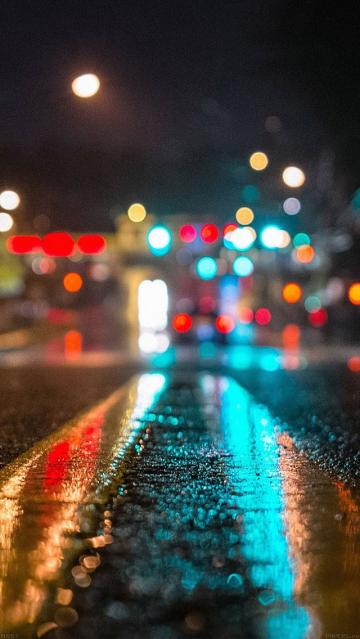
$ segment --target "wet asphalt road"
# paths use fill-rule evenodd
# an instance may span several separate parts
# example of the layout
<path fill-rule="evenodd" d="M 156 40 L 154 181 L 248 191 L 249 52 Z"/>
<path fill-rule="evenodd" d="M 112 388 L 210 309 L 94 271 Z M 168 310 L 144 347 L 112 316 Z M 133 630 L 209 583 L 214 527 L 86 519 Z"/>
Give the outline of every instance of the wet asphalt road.
<path fill-rule="evenodd" d="M 2 473 L 0 479 L 2 631 L 20 632 L 20 636 L 148 638 L 152 639 L 266 637 L 322 637 L 334 633 L 355 635 L 360 627 L 357 598 L 360 562 L 358 453 L 359 449 L 359 376 L 341 367 L 292 371 L 242 371 L 230 376 L 228 371 L 148 373 L 123 386 L 134 370 L 39 367 L 35 369 L 6 369 L 1 376 Z M 59 428 L 81 410 L 85 416 Z M 94 409 L 95 400 L 109 398 Z"/>
<path fill-rule="evenodd" d="M 213 372 L 223 374 L 231 373 L 260 402 L 268 406 L 275 417 L 285 424 L 299 447 L 330 473 L 356 487 L 360 482 L 360 374 L 351 372 L 345 365 L 331 364 L 293 371 L 279 370 L 269 372 L 257 369 L 242 371 L 220 367 L 207 369 Z M 17 368 L 0 368 L 0 427 L 1 431 L 0 454 L 0 469 L 43 437 L 59 428 L 63 423 L 116 389 L 140 369 L 138 365 L 93 368 L 44 366 Z"/>

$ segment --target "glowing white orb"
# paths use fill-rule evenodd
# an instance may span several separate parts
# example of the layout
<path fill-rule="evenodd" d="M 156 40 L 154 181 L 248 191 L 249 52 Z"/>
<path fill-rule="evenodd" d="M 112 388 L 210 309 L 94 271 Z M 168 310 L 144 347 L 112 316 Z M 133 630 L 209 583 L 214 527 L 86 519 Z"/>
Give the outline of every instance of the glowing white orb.
<path fill-rule="evenodd" d="M 0 212 L 0 232 L 5 232 L 9 231 L 12 227 L 14 222 L 12 216 L 9 214 L 4 212 Z"/>
<path fill-rule="evenodd" d="M 282 176 L 284 183 L 288 186 L 292 188 L 297 188 L 303 185 L 305 181 L 305 175 L 303 171 L 299 168 L 294 166 L 289 166 L 283 171 Z"/>
<path fill-rule="evenodd" d="M 84 74 L 74 79 L 72 83 L 72 90 L 74 94 L 78 97 L 83 98 L 89 98 L 95 95 L 98 91 L 100 87 L 100 81 L 97 75 L 90 73 Z"/>
<path fill-rule="evenodd" d="M 6 190 L 0 193 L 0 206 L 5 209 L 8 210 L 12 210 L 16 209 L 19 205 L 20 201 L 20 197 L 19 196 L 15 191 L 10 190 Z"/>

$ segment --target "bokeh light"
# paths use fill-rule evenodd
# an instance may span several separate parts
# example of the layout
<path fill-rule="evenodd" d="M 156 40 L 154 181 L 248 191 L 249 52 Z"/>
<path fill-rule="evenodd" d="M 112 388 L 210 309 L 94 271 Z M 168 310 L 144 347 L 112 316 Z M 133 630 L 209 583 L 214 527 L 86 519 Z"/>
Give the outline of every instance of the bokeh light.
<path fill-rule="evenodd" d="M 254 269 L 254 265 L 250 258 L 243 256 L 239 256 L 234 260 L 233 265 L 233 270 L 236 275 L 240 277 L 245 277 L 249 276 L 253 273 Z"/>
<path fill-rule="evenodd" d="M 131 221 L 135 223 L 139 223 L 143 221 L 146 217 L 147 213 L 145 208 L 142 204 L 138 203 L 133 203 L 128 209 L 127 213 L 128 217 Z"/>
<path fill-rule="evenodd" d="M 201 227 L 200 231 L 200 236 L 202 240 L 206 243 L 212 243 L 216 241 L 219 237 L 219 231 L 216 225 L 211 223 L 206 224 Z"/>
<path fill-rule="evenodd" d="M 301 336 L 301 332 L 300 327 L 296 324 L 287 324 L 284 328 L 282 332 L 282 338 L 283 344 L 285 348 L 294 348 L 298 346 L 300 341 Z"/>
<path fill-rule="evenodd" d="M 200 312 L 205 314 L 212 313 L 214 310 L 216 305 L 216 301 L 215 300 L 212 296 L 206 295 L 207 296 L 200 297 L 198 303 L 199 308 Z"/>
<path fill-rule="evenodd" d="M 352 283 L 348 290 L 348 298 L 350 302 L 354 305 L 360 305 L 360 282 Z"/>
<path fill-rule="evenodd" d="M 20 202 L 20 198 L 18 194 L 14 191 L 10 190 L 6 190 L 0 193 L 0 206 L 5 209 L 8 210 L 13 210 L 17 208 L 19 206 Z"/>
<path fill-rule="evenodd" d="M 246 250 L 250 248 L 253 244 L 256 238 L 256 234 L 255 230 L 251 227 L 241 227 L 243 228 L 238 228 L 230 234 L 227 235 L 226 239 L 229 240 L 233 247 L 238 250 Z"/>
<path fill-rule="evenodd" d="M 285 284 L 282 290 L 282 296 L 285 302 L 290 304 L 294 304 L 301 300 L 302 294 L 302 288 L 298 284 L 293 282 L 288 282 L 290 283 Z"/>
<path fill-rule="evenodd" d="M 42 243 L 40 237 L 33 235 L 15 235 L 8 238 L 6 243 L 7 249 L 10 253 L 19 254 L 26 254 L 36 252 L 40 252 L 42 249 Z"/>
<path fill-rule="evenodd" d="M 290 239 L 287 233 L 281 229 L 277 226 L 273 225 L 269 225 L 264 228 L 261 233 L 261 242 L 264 247 L 268 249 L 274 249 L 281 248 L 285 246 L 289 243 Z M 283 234 L 286 233 L 286 235 Z"/>
<path fill-rule="evenodd" d="M 293 243 L 295 247 L 297 247 L 305 245 L 309 245 L 311 244 L 311 240 L 310 236 L 307 233 L 301 232 L 295 235 L 293 239 Z"/>
<path fill-rule="evenodd" d="M 234 320 L 231 315 L 222 314 L 217 317 L 215 321 L 215 325 L 216 329 L 219 333 L 226 334 L 230 333 L 234 330 L 235 326 L 235 324 Z"/>
<path fill-rule="evenodd" d="M 299 168 L 295 166 L 290 166 L 285 168 L 282 174 L 282 178 L 285 184 L 292 188 L 297 188 L 303 185 L 305 181 L 305 175 L 303 171 Z"/>
<path fill-rule="evenodd" d="M 356 211 L 360 210 L 360 188 L 358 188 L 354 193 L 351 202 L 352 208 L 356 210 Z"/>
<path fill-rule="evenodd" d="M 327 321 L 328 317 L 327 311 L 323 308 L 319 308 L 319 309 L 311 311 L 308 314 L 308 318 L 311 325 L 316 328 L 319 328 L 325 325 Z"/>
<path fill-rule="evenodd" d="M 230 233 L 236 229 L 237 228 L 238 228 L 236 224 L 232 223 L 228 223 L 223 227 L 223 231 L 222 232 L 224 237 L 229 233 Z"/>
<path fill-rule="evenodd" d="M 249 324 L 253 321 L 254 317 L 254 313 L 252 309 L 248 307 L 241 307 L 239 310 L 238 316 L 240 323 L 245 324 Z"/>
<path fill-rule="evenodd" d="M 106 242 L 104 237 L 98 234 L 89 234 L 80 236 L 77 240 L 76 246 L 81 253 L 89 255 L 102 253 L 106 248 Z"/>
<path fill-rule="evenodd" d="M 73 239 L 69 233 L 65 232 L 54 232 L 46 234 L 42 241 L 42 247 L 45 254 L 52 257 L 68 257 L 73 253 L 75 244 Z"/>
<path fill-rule="evenodd" d="M 240 207 L 236 212 L 235 216 L 238 223 L 242 225 L 247 225 L 251 224 L 254 219 L 254 214 L 251 208 L 247 207 Z"/>
<path fill-rule="evenodd" d="M 350 371 L 355 372 L 360 372 L 360 356 L 353 356 L 349 358 L 347 364 Z"/>
<path fill-rule="evenodd" d="M 83 346 L 83 336 L 79 331 L 75 330 L 68 330 L 64 337 L 65 356 L 70 359 L 77 358 L 81 354 Z"/>
<path fill-rule="evenodd" d="M 41 275 L 45 275 L 53 273 L 56 269 L 56 263 L 54 259 L 46 257 L 40 257 L 40 256 L 33 259 L 32 264 L 32 269 L 35 274 Z"/>
<path fill-rule="evenodd" d="M 252 153 L 252 154 L 249 159 L 249 163 L 252 169 L 257 171 L 261 171 L 265 169 L 268 165 L 269 162 L 268 157 L 264 152 L 259 151 Z"/>
<path fill-rule="evenodd" d="M 193 323 L 192 317 L 187 313 L 178 313 L 178 314 L 174 316 L 172 323 L 174 330 L 180 333 L 186 333 L 190 331 L 192 327 Z"/>
<path fill-rule="evenodd" d="M 65 275 L 63 279 L 63 284 L 66 291 L 71 293 L 75 293 L 79 291 L 82 287 L 83 283 L 83 280 L 80 274 L 74 272 L 70 272 Z"/>
<path fill-rule="evenodd" d="M 189 224 L 184 224 L 186 225 L 181 226 L 179 230 L 179 236 L 182 241 L 186 243 L 191 243 L 195 240 L 197 236 L 197 232 L 195 227 L 193 225 Z"/>
<path fill-rule="evenodd" d="M 315 310 L 319 310 L 321 307 L 321 301 L 319 297 L 315 295 L 310 295 L 305 299 L 304 306 L 306 311 L 310 312 Z"/>
<path fill-rule="evenodd" d="M 211 257 L 205 256 L 200 258 L 197 262 L 196 267 L 196 271 L 199 277 L 204 280 L 208 280 L 212 279 L 217 275 L 218 269 L 217 263 L 215 259 Z"/>
<path fill-rule="evenodd" d="M 92 73 L 88 73 L 77 77 L 73 80 L 71 85 L 73 93 L 78 97 L 83 98 L 88 98 L 92 97 L 99 91 L 100 85 L 100 81 L 97 75 Z"/>
<path fill-rule="evenodd" d="M 156 225 L 150 229 L 147 235 L 147 239 L 150 250 L 155 255 L 161 256 L 166 254 L 170 249 L 172 240 L 170 231 L 164 226 L 160 225 Z"/>
<path fill-rule="evenodd" d="M 315 252 L 312 246 L 308 245 L 303 245 L 298 247 L 295 251 L 295 256 L 297 261 L 301 263 L 307 264 L 312 262 L 315 256 Z"/>
<path fill-rule="evenodd" d="M 272 316 L 270 310 L 265 307 L 261 307 L 255 311 L 255 320 L 258 325 L 263 326 L 268 325 L 271 321 Z"/>
<path fill-rule="evenodd" d="M 279 248 L 285 248 L 290 244 L 291 240 L 290 234 L 285 230 L 281 230 L 281 232 L 279 236 Z"/>
<path fill-rule="evenodd" d="M 4 233 L 9 231 L 13 226 L 14 222 L 12 216 L 9 214 L 4 212 L 0 212 L 0 232 Z"/>
<path fill-rule="evenodd" d="M 301 204 L 299 200 L 297 198 L 293 197 L 288 197 L 283 203 L 283 209 L 286 214 L 291 215 L 295 215 L 299 213 L 301 209 Z"/>

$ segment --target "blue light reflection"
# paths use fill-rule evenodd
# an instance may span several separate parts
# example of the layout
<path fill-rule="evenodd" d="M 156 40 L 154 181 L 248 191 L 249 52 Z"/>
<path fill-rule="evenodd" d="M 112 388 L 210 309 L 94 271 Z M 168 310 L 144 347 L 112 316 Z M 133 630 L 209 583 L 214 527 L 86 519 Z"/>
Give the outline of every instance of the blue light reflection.
<path fill-rule="evenodd" d="M 258 600 L 261 605 L 270 608 L 265 620 L 262 620 L 264 636 L 271 639 L 287 636 L 294 638 L 306 638 L 311 622 L 308 611 L 297 602 L 293 594 L 296 574 L 296 566 L 292 559 L 284 523 L 284 503 L 281 476 L 279 466 L 279 449 L 276 436 L 276 427 L 273 419 L 266 408 L 254 402 L 249 393 L 230 378 L 226 378 L 218 385 L 221 420 L 226 447 L 231 452 L 233 457 L 227 465 L 227 473 L 236 495 L 236 504 L 242 514 L 242 552 L 248 564 L 248 573 L 253 587 L 260 590 Z"/>

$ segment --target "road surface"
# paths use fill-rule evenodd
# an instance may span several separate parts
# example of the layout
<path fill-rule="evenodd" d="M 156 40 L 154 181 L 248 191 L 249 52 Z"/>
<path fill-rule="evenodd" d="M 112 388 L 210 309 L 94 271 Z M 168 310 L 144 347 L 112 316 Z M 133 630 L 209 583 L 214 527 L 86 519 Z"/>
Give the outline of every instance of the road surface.
<path fill-rule="evenodd" d="M 340 365 L 312 367 L 298 371 L 246 369 L 241 370 L 225 366 L 201 367 L 173 366 L 136 373 L 131 367 L 3 366 L 0 384 L 2 398 L 0 416 L 2 436 L 0 483 L 0 560 L 1 632 L 24 637 L 110 637 L 168 639 L 187 637 L 214 638 L 359 636 L 360 621 L 358 597 L 360 508 L 358 471 L 360 376 Z"/>

